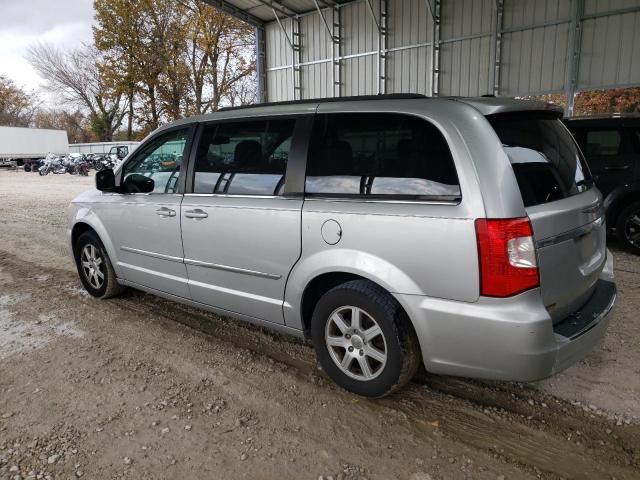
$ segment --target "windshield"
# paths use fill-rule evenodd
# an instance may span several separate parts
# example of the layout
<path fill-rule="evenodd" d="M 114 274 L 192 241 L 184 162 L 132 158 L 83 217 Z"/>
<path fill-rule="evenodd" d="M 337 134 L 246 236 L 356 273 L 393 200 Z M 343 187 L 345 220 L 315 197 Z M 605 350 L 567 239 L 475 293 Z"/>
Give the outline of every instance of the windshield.
<path fill-rule="evenodd" d="M 491 115 L 487 117 L 501 141 L 513 168 L 521 193 L 525 207 L 537 205 L 555 201 L 584 192 L 592 186 L 591 174 L 572 136 L 560 120 L 552 114 L 523 112 Z"/>

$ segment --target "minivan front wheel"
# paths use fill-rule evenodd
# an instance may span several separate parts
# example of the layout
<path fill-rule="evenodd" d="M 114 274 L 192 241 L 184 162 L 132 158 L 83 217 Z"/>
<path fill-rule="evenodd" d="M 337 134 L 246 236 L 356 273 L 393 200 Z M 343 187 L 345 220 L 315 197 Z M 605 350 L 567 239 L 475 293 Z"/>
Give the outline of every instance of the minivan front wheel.
<path fill-rule="evenodd" d="M 616 227 L 616 232 L 621 242 L 623 242 L 626 248 L 636 254 L 640 254 L 640 202 L 634 202 L 622 211 L 618 217 Z"/>
<path fill-rule="evenodd" d="M 75 258 L 78 272 L 82 283 L 88 293 L 97 298 L 105 299 L 118 295 L 124 288 L 117 283 L 115 272 L 109 258 L 103 245 L 97 234 L 92 231 L 88 231 L 80 235 L 75 245 Z"/>
<path fill-rule="evenodd" d="M 369 397 L 381 397 L 389 394 L 406 384 L 415 374 L 420 362 L 420 350 L 416 336 L 405 313 L 395 299 L 380 287 L 366 280 L 355 280 L 340 285 L 325 293 L 317 303 L 312 317 L 311 334 L 319 363 L 330 378 L 342 388 L 357 394 Z"/>

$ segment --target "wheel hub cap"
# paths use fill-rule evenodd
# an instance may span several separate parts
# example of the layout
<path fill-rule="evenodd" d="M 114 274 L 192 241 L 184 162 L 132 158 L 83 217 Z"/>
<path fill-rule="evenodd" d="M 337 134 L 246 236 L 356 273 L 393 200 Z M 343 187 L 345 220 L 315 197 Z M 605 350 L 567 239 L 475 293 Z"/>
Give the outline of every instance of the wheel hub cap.
<path fill-rule="evenodd" d="M 351 337 L 351 345 L 356 349 L 361 349 L 364 345 L 364 340 L 360 337 L 357 335 L 355 335 Z"/>

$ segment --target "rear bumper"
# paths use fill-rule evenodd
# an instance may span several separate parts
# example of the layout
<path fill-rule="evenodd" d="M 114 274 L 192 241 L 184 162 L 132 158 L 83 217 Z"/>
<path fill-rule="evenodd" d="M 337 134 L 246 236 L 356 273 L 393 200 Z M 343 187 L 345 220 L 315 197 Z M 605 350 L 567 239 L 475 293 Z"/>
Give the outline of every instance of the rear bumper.
<path fill-rule="evenodd" d="M 584 358 L 604 338 L 616 298 L 616 288 L 613 279 L 613 262 L 611 254 L 607 251 L 607 261 L 593 294 L 581 310 L 554 326 L 541 298 L 539 289 L 529 291 L 508 299 L 482 298 L 476 303 L 455 302 L 420 296 L 395 295 L 412 320 L 419 339 L 426 369 L 433 373 L 488 379 L 516 381 L 535 381 L 554 375 Z"/>

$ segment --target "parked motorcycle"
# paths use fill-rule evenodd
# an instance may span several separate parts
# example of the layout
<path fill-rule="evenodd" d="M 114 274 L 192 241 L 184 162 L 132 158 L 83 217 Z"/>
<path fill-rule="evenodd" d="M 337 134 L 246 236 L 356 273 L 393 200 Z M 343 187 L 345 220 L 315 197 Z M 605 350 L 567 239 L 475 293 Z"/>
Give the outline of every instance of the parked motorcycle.
<path fill-rule="evenodd" d="M 52 172 L 55 174 L 65 174 L 67 171 L 66 167 L 63 163 L 62 158 L 56 156 L 56 155 L 49 153 L 45 158 L 42 166 L 38 168 L 38 172 L 41 176 L 45 176 Z"/>
<path fill-rule="evenodd" d="M 109 156 L 105 156 L 100 160 L 99 164 L 96 168 L 97 172 L 98 171 L 106 169 L 114 169 L 118 164 L 114 159 Z"/>
<path fill-rule="evenodd" d="M 98 154 L 95 153 L 91 154 L 87 154 L 86 159 L 94 170 L 99 171 L 103 169 L 104 168 L 104 164 L 102 163 L 105 157 L 103 154 Z"/>

